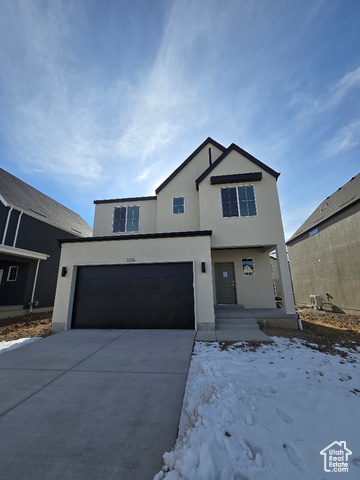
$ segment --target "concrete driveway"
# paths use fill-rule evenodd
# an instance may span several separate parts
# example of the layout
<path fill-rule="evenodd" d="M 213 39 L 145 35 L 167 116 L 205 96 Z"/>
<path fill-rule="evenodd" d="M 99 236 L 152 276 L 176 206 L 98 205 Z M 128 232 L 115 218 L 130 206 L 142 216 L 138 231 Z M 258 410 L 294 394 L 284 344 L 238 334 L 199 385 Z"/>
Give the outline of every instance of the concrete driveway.
<path fill-rule="evenodd" d="M 175 441 L 195 332 L 182 330 L 71 330 L 54 335 L 0 355 L 0 477 L 8 480 L 39 479 L 69 480 L 114 479 L 150 480 L 162 468 L 162 454 L 172 449 Z"/>

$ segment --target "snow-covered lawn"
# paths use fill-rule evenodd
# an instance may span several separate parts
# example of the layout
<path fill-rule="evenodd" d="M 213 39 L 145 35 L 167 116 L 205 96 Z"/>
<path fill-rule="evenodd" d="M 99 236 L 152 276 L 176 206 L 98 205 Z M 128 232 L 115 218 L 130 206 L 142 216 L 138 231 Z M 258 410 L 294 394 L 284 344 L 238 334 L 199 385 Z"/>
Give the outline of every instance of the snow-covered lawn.
<path fill-rule="evenodd" d="M 177 441 L 173 451 L 164 454 L 164 469 L 155 476 L 155 480 L 247 480 L 258 479 L 265 480 L 328 479 L 329 475 L 333 478 L 360 479 L 360 385 L 359 370 L 360 352 L 354 347 L 345 358 L 344 349 L 339 347 L 339 356 L 318 352 L 315 345 L 310 345 L 303 341 L 273 337 L 274 343 L 254 347 L 238 344 L 226 350 L 215 344 L 196 343 L 188 378 Z M 319 452 L 335 441 L 346 441 L 346 447 L 353 452 L 349 457 L 348 473 L 324 473 L 324 456 Z"/>
<path fill-rule="evenodd" d="M 9 341 L 0 341 L 0 354 L 1 354 L 19 347 L 32 342 L 40 339 L 42 337 L 34 337 L 32 338 L 22 338 L 17 340 Z"/>

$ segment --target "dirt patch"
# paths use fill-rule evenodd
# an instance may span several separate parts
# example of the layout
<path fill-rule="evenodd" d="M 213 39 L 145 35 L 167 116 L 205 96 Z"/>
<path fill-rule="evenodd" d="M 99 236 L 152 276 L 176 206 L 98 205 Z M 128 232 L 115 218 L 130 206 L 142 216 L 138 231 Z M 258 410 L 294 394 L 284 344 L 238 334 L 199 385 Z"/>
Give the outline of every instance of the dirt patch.
<path fill-rule="evenodd" d="M 297 310 L 303 326 L 303 331 L 286 329 L 284 328 L 266 327 L 262 329 L 267 335 L 301 339 L 306 341 L 307 346 L 314 349 L 328 353 L 346 356 L 348 353 L 339 351 L 339 347 L 355 352 L 360 345 L 360 316 L 307 309 L 303 308 Z"/>
<path fill-rule="evenodd" d="M 313 310 L 311 309 L 298 309 L 298 313 L 302 321 L 304 331 L 272 327 L 266 327 L 262 329 L 268 336 L 277 336 L 303 340 L 309 348 L 313 348 L 317 350 L 333 354 L 346 356 L 347 352 L 338 351 L 340 346 L 350 352 L 355 352 L 357 347 L 360 347 L 360 316 Z M 28 315 L 4 319 L 0 319 L 0 341 L 7 341 L 30 337 L 44 337 L 51 334 L 51 330 L 52 312 L 36 313 Z M 258 345 L 254 342 L 246 347 L 256 349 Z M 229 346 L 224 342 L 224 349 Z"/>
<path fill-rule="evenodd" d="M 34 313 L 26 315 L 14 317 L 10 317 L 5 319 L 0 319 L 0 341 L 7 341 L 16 340 L 22 338 L 41 337 L 45 337 L 51 334 L 52 312 L 45 312 L 43 313 Z"/>

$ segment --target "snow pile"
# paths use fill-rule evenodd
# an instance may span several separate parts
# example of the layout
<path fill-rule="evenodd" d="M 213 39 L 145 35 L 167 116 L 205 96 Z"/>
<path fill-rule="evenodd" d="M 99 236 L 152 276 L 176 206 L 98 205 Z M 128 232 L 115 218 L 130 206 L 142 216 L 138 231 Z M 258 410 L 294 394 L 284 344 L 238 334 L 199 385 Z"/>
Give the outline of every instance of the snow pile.
<path fill-rule="evenodd" d="M 0 344 L 0 354 L 1 354 L 14 349 L 22 346 L 28 343 L 38 340 L 43 337 L 34 337 L 32 338 L 22 338 L 17 340 L 9 341 L 1 341 Z"/>
<path fill-rule="evenodd" d="M 239 480 L 262 479 L 325 479 L 324 459 L 319 452 L 335 441 L 347 441 L 347 447 L 354 453 L 349 458 L 349 472 L 336 477 L 351 479 L 360 478 L 360 445 L 358 425 L 360 403 L 359 352 L 355 347 L 344 359 L 340 354 L 333 356 L 320 352 L 303 342 L 273 337 L 274 344 L 261 345 L 257 348 L 244 344 L 238 344 L 223 351 L 218 344 L 196 343 L 189 373 L 177 441 L 173 451 L 164 454 L 164 467 L 153 480 Z"/>

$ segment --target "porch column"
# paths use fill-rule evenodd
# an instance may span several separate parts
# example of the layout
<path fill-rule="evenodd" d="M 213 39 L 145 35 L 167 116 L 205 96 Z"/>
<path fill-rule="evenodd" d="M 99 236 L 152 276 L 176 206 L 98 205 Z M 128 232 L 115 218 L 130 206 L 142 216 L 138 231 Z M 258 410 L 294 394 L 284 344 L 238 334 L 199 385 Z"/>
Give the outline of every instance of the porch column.
<path fill-rule="evenodd" d="M 282 290 L 282 298 L 284 311 L 288 314 L 295 314 L 295 308 L 294 299 L 290 274 L 287 255 L 286 249 L 285 244 L 277 244 L 276 247 L 277 258 L 279 274 Z"/>

